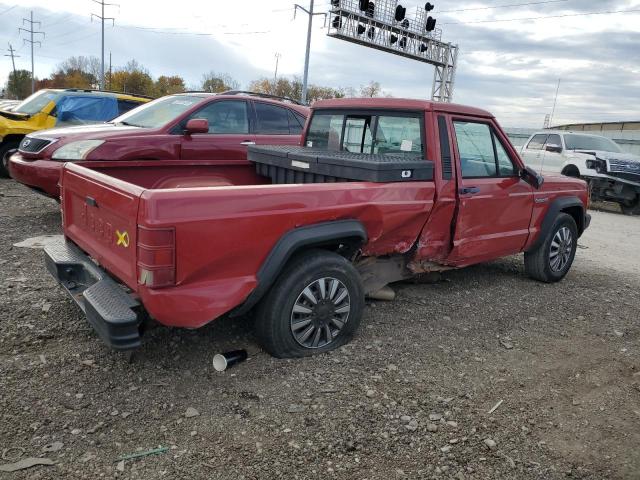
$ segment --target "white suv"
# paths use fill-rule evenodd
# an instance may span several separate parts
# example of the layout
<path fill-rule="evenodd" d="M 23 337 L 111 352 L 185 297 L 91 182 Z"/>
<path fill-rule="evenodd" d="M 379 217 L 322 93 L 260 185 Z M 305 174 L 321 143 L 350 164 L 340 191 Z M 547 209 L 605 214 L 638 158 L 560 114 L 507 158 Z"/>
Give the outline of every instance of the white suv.
<path fill-rule="evenodd" d="M 618 203 L 625 214 L 640 214 L 640 156 L 624 153 L 616 143 L 605 137 L 587 134 L 562 131 L 543 131 L 533 134 L 520 151 L 525 164 L 544 174 L 555 173 L 581 178 L 587 181 L 590 187 L 592 200 L 602 200 Z"/>

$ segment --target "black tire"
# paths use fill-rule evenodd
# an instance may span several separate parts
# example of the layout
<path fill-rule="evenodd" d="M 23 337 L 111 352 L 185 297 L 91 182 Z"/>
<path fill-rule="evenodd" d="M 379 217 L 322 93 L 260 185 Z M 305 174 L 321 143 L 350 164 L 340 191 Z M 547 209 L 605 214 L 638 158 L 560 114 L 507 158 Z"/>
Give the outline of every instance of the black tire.
<path fill-rule="evenodd" d="M 570 269 L 574 260 L 577 248 L 578 234 L 576 223 L 573 217 L 565 213 L 560 213 L 556 219 L 549 233 L 542 243 L 533 251 L 525 252 L 524 256 L 526 273 L 532 278 L 543 282 L 550 283 L 557 282 L 563 279 Z M 572 244 L 568 245 L 563 235 L 568 230 Z M 553 247 L 553 253 L 557 255 L 552 258 L 552 245 Z M 555 246 L 558 242 L 560 240 L 558 248 Z M 563 255 L 564 251 L 568 255 Z"/>
<path fill-rule="evenodd" d="M 0 177 L 9 177 L 8 165 L 9 157 L 17 150 L 19 146 L 19 142 L 15 141 L 8 141 L 0 144 Z"/>
<path fill-rule="evenodd" d="M 623 214 L 631 216 L 632 215 L 640 215 L 640 195 L 638 195 L 634 201 L 630 203 L 620 203 L 621 210 Z"/>
<path fill-rule="evenodd" d="M 343 257 L 335 253 L 321 250 L 311 250 L 298 255 L 289 262 L 268 293 L 258 306 L 255 330 L 259 342 L 266 351 L 276 358 L 294 358 L 307 356 L 332 350 L 349 342 L 360 324 L 364 308 L 364 292 L 360 276 L 354 266 Z M 301 344 L 300 340 L 310 328 L 314 329 L 309 336 L 309 342 L 313 343 L 317 335 L 321 335 L 315 346 Z M 318 301 L 314 306 L 303 293 L 307 289 Z M 294 307 L 305 309 L 310 312 L 298 313 L 294 312 Z M 349 309 L 345 316 L 337 310 L 344 310 L 348 305 Z M 320 281 L 322 281 L 324 296 L 320 294 Z M 346 289 L 347 294 L 344 299 L 339 299 Z M 333 302 L 330 296 L 333 292 Z M 294 334 L 296 324 L 298 328 Z"/>

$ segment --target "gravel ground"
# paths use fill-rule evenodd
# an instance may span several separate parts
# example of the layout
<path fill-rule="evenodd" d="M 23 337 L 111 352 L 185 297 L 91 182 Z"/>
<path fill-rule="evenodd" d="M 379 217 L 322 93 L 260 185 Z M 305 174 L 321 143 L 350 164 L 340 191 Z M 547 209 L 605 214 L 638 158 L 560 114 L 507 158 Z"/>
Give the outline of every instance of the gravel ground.
<path fill-rule="evenodd" d="M 640 478 L 640 372 L 638 312 L 640 308 L 640 219 L 603 211 L 593 212 L 592 228 L 583 236 L 573 269 L 561 284 L 544 285 L 525 278 L 521 255 L 451 273 L 438 283 L 397 285 L 397 301 L 369 303 L 357 340 L 331 354 L 295 361 L 275 360 L 259 350 L 249 329 L 251 321 L 219 321 L 196 332 L 159 327 L 150 331 L 133 362 L 101 345 L 77 308 L 44 270 L 41 250 L 12 247 L 14 243 L 38 235 L 60 233 L 58 205 L 8 180 L 0 180 L 0 287 L 3 293 L 0 319 L 0 465 L 31 457 L 49 458 L 56 464 L 0 474 L 0 479 L 120 478 L 221 479 L 367 479 L 438 478 L 471 479 Z M 215 372 L 210 363 L 215 352 L 246 347 L 250 360 L 224 373 Z M 159 454 L 118 462 L 120 456 L 161 448 L 169 448 Z"/>

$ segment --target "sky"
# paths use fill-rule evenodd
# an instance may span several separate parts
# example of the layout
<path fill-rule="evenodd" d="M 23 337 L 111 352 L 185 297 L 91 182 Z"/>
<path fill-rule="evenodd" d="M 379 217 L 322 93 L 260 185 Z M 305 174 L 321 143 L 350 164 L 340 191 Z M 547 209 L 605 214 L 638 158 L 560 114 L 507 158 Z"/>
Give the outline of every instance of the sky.
<path fill-rule="evenodd" d="M 460 51 L 453 101 L 484 108 L 494 113 L 504 127 L 541 128 L 546 114 L 551 115 L 559 79 L 560 86 L 552 124 L 640 120 L 640 0 L 431 0 L 443 40 L 459 45 Z M 245 88 L 252 79 L 274 75 L 276 53 L 280 53 L 278 76 L 302 75 L 308 17 L 300 10 L 294 19 L 293 3 L 287 0 L 256 1 L 185 0 L 107 0 L 119 4 L 105 7 L 105 16 L 116 18 L 105 26 L 105 52 L 111 52 L 114 68 L 134 58 L 154 76 L 180 74 L 191 88 L 198 88 L 203 74 L 210 71 L 230 73 Z M 100 13 L 100 4 L 90 0 L 0 0 L 0 47 L 6 55 L 9 41 L 17 51 L 16 68 L 30 69 L 30 48 L 18 28 L 31 11 L 45 35 L 35 37 L 43 43 L 35 48 L 35 75 L 42 78 L 52 73 L 57 65 L 70 56 L 100 56 L 100 23 L 90 13 Z M 373 80 L 379 82 L 386 93 L 395 97 L 430 98 L 434 67 L 326 36 L 323 16 L 316 16 L 313 23 L 309 78 L 310 83 L 335 87 L 358 87 Z M 11 57 L 0 56 L 0 86 L 4 84 L 11 68 Z M 425 3 L 412 0 L 401 0 L 410 16 Z M 329 0 L 315 0 L 315 11 L 323 12 L 329 9 Z M 297 0 L 306 7 L 309 0 Z"/>

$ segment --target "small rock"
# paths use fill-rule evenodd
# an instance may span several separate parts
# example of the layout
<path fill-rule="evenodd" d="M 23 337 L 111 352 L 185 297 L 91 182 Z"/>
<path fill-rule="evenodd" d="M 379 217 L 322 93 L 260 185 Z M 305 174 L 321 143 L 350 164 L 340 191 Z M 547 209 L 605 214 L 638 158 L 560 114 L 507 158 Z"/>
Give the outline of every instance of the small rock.
<path fill-rule="evenodd" d="M 190 418 L 194 417 L 199 416 L 199 411 L 192 407 L 188 407 L 184 415 L 186 418 Z"/>
<path fill-rule="evenodd" d="M 52 443 L 51 443 L 44 446 L 42 450 L 45 452 L 54 452 L 58 451 L 62 449 L 64 445 L 62 442 L 57 441 Z"/>
<path fill-rule="evenodd" d="M 400 420 L 405 423 L 409 423 L 411 421 L 411 417 L 407 415 L 404 415 L 400 417 Z"/>
<path fill-rule="evenodd" d="M 72 435 L 78 435 L 80 434 L 82 430 L 77 428 L 75 430 L 74 428 L 71 432 Z"/>
<path fill-rule="evenodd" d="M 124 432 L 128 435 L 130 435 L 134 433 L 134 430 L 132 429 L 128 429 Z"/>
<path fill-rule="evenodd" d="M 45 313 L 49 312 L 49 311 L 51 308 L 51 303 L 44 303 L 42 306 L 42 312 Z"/>
<path fill-rule="evenodd" d="M 430 415 L 429 413 L 429 419 L 432 421 L 438 421 L 442 419 L 443 418 L 442 414 L 435 413 L 431 413 Z"/>
<path fill-rule="evenodd" d="M 440 449 L 442 453 L 447 453 L 451 451 L 452 447 L 450 445 L 446 445 L 440 448 Z"/>
<path fill-rule="evenodd" d="M 620 337 L 624 336 L 624 333 L 622 331 L 614 330 L 614 334 L 618 337 Z"/>
<path fill-rule="evenodd" d="M 125 462 L 126 461 L 122 460 L 118 462 L 116 466 L 116 470 L 119 472 L 123 472 L 125 468 Z"/>
<path fill-rule="evenodd" d="M 456 429 L 458 428 L 458 423 L 455 421 L 447 421 L 446 424 L 450 427 Z"/>
<path fill-rule="evenodd" d="M 507 341 L 502 340 L 500 343 L 505 349 L 510 350 L 514 347 L 512 343 Z"/>
<path fill-rule="evenodd" d="M 410 431 L 414 431 L 417 430 L 418 426 L 418 424 L 417 420 L 413 419 L 406 425 L 405 424 L 405 428 Z"/>
<path fill-rule="evenodd" d="M 495 441 L 489 438 L 488 438 L 484 440 L 484 442 L 485 446 L 490 450 L 494 451 L 497 447 L 497 445 Z"/>
<path fill-rule="evenodd" d="M 371 390 L 367 390 L 366 395 L 366 396 L 370 398 L 374 396 L 375 395 L 375 391 L 370 389 Z"/>
<path fill-rule="evenodd" d="M 305 411 L 306 409 L 307 408 L 303 405 L 295 404 L 290 404 L 287 410 L 290 413 L 301 413 Z"/>
<path fill-rule="evenodd" d="M 438 427 L 436 424 L 432 423 L 428 423 L 427 426 L 427 430 L 430 432 L 434 433 L 438 431 Z"/>

